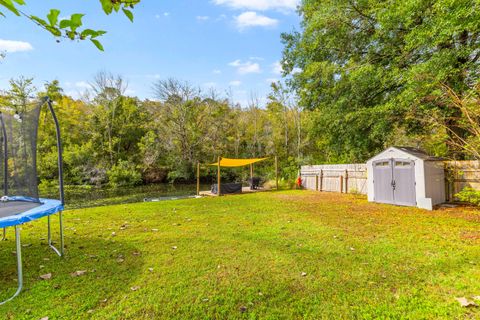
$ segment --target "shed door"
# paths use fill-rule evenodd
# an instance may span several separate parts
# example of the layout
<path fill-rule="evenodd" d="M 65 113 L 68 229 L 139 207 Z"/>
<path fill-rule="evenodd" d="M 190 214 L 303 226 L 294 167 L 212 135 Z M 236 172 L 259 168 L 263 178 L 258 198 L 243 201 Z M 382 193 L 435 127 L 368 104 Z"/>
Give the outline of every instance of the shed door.
<path fill-rule="evenodd" d="M 393 173 L 392 162 L 389 158 L 388 160 L 375 161 L 373 164 L 374 191 L 374 200 L 377 202 L 394 204 L 394 193 L 392 185 L 393 181 Z"/>
<path fill-rule="evenodd" d="M 399 205 L 416 206 L 415 176 L 415 172 L 414 161 L 409 160 L 393 159 L 393 177 L 394 199 L 394 203 Z"/>

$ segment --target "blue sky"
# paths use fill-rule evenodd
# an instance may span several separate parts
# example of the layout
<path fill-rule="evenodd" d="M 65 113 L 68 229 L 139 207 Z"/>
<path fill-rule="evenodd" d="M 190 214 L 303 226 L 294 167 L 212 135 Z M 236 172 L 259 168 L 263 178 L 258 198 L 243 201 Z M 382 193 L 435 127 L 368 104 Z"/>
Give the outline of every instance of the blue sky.
<path fill-rule="evenodd" d="M 281 57 L 282 47 L 279 34 L 298 29 L 299 18 L 295 10 L 298 0 L 145 0 L 135 9 L 135 20 L 133 24 L 122 14 L 107 16 L 102 14 L 98 0 L 82 0 L 72 1 L 50 0 L 30 1 L 23 11 L 44 17 L 50 8 L 61 9 L 61 17 L 73 13 L 86 13 L 83 24 L 94 29 L 101 29 L 109 31 L 101 40 L 106 52 L 100 52 L 89 42 L 74 42 L 63 40 L 57 44 L 54 38 L 28 21 L 11 15 L 0 19 L 0 51 L 7 51 L 7 57 L 0 65 L 0 90 L 8 88 L 8 79 L 22 75 L 35 78 L 36 85 L 40 88 L 45 81 L 58 79 L 67 93 L 78 96 L 97 72 L 103 70 L 122 75 L 129 81 L 128 94 L 146 98 L 153 98 L 151 86 L 154 81 L 171 77 L 185 80 L 206 90 L 211 86 L 221 93 L 231 90 L 236 101 L 245 105 L 253 92 L 261 98 L 268 94 L 271 80 L 280 78 L 278 62 Z"/>

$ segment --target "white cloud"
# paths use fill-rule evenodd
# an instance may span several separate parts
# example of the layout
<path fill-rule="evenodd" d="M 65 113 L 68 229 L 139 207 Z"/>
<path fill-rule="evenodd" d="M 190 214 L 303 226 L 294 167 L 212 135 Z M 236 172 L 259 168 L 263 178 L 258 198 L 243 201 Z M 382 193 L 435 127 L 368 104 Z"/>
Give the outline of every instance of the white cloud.
<path fill-rule="evenodd" d="M 238 16 L 234 17 L 235 24 L 239 30 L 242 30 L 251 27 L 274 27 L 278 24 L 278 20 L 270 18 L 252 11 L 248 11 L 243 13 Z"/>
<path fill-rule="evenodd" d="M 210 19 L 210 17 L 208 16 L 198 16 L 195 18 L 199 21 L 206 21 Z"/>
<path fill-rule="evenodd" d="M 269 78 L 265 80 L 266 82 L 266 83 L 270 84 L 275 83 L 279 81 L 277 78 Z"/>
<path fill-rule="evenodd" d="M 272 73 L 275 74 L 279 75 L 283 73 L 283 69 L 281 64 L 280 61 L 276 61 L 276 62 L 272 64 Z"/>
<path fill-rule="evenodd" d="M 170 16 L 170 12 L 164 12 L 161 14 L 155 14 L 155 18 L 158 19 L 159 19 L 163 16 L 166 17 Z"/>
<path fill-rule="evenodd" d="M 231 66 L 237 68 L 237 72 L 242 75 L 252 73 L 261 73 L 261 69 L 259 64 L 251 61 L 242 62 L 242 61 L 238 59 L 228 64 Z"/>
<path fill-rule="evenodd" d="M 215 69 L 211 72 L 214 74 L 218 74 L 216 75 L 221 74 L 222 74 L 222 71 L 218 69 Z"/>
<path fill-rule="evenodd" d="M 217 21 L 221 21 L 227 19 L 227 15 L 223 14 L 222 14 L 218 16 L 216 20 Z"/>
<path fill-rule="evenodd" d="M 91 85 L 85 81 L 79 81 L 75 83 L 75 87 L 85 89 L 90 89 L 91 87 Z"/>
<path fill-rule="evenodd" d="M 124 93 L 125 95 L 130 96 L 134 96 L 136 93 L 136 91 L 131 89 L 126 89 Z"/>
<path fill-rule="evenodd" d="M 297 74 L 303 71 L 301 70 L 303 69 L 297 68 L 299 67 L 295 67 L 293 68 L 291 73 L 293 74 Z"/>
<path fill-rule="evenodd" d="M 212 2 L 217 5 L 223 5 L 235 9 L 260 10 L 260 11 L 269 10 L 276 9 L 274 10 L 288 11 L 295 10 L 298 4 L 299 4 L 299 0 L 213 0 Z"/>
<path fill-rule="evenodd" d="M 209 88 L 214 88 L 218 85 L 217 84 L 216 82 L 207 82 L 203 84 L 204 87 Z"/>
<path fill-rule="evenodd" d="M 29 51 L 33 50 L 33 46 L 30 43 L 21 41 L 7 40 L 0 39 L 0 51 L 4 51 L 8 53 L 21 52 Z"/>
<path fill-rule="evenodd" d="M 241 85 L 242 83 L 242 82 L 238 80 L 234 80 L 234 81 L 229 82 L 229 85 L 235 87 L 237 87 Z"/>

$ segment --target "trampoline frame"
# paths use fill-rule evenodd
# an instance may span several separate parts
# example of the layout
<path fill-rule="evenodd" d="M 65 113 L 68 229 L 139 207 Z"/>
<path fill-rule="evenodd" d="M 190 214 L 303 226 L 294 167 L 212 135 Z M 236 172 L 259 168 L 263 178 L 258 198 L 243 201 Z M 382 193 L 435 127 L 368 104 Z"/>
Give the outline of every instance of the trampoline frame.
<path fill-rule="evenodd" d="M 56 132 L 58 159 L 59 189 L 61 205 L 65 205 L 64 193 L 63 166 L 62 145 L 60 128 L 58 120 L 53 108 L 52 101 L 49 97 L 43 97 L 40 108 L 47 104 L 55 124 Z M 21 247 L 21 235 L 20 228 L 21 224 L 14 225 L 15 231 L 16 254 L 17 260 L 17 278 L 18 286 L 14 295 L 0 303 L 2 305 L 12 300 L 19 295 L 23 288 L 23 271 Z M 51 227 L 51 214 L 47 215 L 48 223 L 47 221 L 48 228 L 47 232 L 48 244 L 51 249 L 60 257 L 64 257 L 64 246 L 63 223 L 62 210 L 58 211 L 59 221 L 59 225 L 60 247 L 58 248 L 53 245 Z M 8 185 L 7 181 L 8 175 L 8 161 L 7 136 L 3 118 L 0 113 L 0 125 L 2 126 L 2 130 L 4 141 L 4 171 L 4 192 L 6 196 L 8 193 Z M 6 241 L 6 226 L 3 230 L 3 236 L 1 241 Z"/>

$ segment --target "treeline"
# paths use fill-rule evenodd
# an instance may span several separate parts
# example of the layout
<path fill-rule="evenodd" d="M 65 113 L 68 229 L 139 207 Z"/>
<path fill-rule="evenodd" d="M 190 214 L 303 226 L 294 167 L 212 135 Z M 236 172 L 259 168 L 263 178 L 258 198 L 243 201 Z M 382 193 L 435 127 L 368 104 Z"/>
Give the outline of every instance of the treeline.
<path fill-rule="evenodd" d="M 284 44 L 283 69 L 286 74 L 292 74 L 292 80 L 288 81 L 289 89 L 297 94 L 300 106 L 306 109 L 318 111 L 314 126 L 327 162 L 362 162 L 389 145 L 406 145 L 420 147 L 435 155 L 455 159 L 479 159 L 480 141 L 480 11 L 479 2 L 475 0 L 439 0 L 435 1 L 421 0 L 363 1 L 341 0 L 335 1 L 303 0 L 298 9 L 302 19 L 300 30 L 282 35 Z"/>
<path fill-rule="evenodd" d="M 125 95 L 127 87 L 124 78 L 101 72 L 91 82 L 91 89 L 80 99 L 75 99 L 65 94 L 59 82 L 55 81 L 46 84 L 44 90 L 37 90 L 30 79 L 22 78 L 10 80 L 10 88 L 1 94 L 1 106 L 12 106 L 27 105 L 39 97 L 47 95 L 52 99 L 62 129 L 65 173 L 66 184 L 75 185 L 110 185 L 115 186 L 167 182 L 188 182 L 194 180 L 197 161 L 204 164 L 215 162 L 218 156 L 242 158 L 278 156 L 281 178 L 292 181 L 296 178 L 299 164 L 306 160 L 304 155 L 315 156 L 315 141 L 309 138 L 311 130 L 310 112 L 301 111 L 282 87 L 278 85 L 274 86 L 266 107 L 261 107 L 258 99 L 253 95 L 249 106 L 243 108 L 212 91 L 207 93 L 188 83 L 173 79 L 162 80 L 153 84 L 154 100 L 143 100 Z M 47 112 L 41 114 L 39 133 L 39 142 L 37 154 L 39 178 L 42 184 L 54 183 L 57 175 L 56 152 L 54 126 Z M 265 179 L 273 178 L 273 162 L 267 162 L 255 168 Z M 228 179 L 238 179 L 247 173 L 240 170 L 225 170 Z M 202 169 L 202 179 L 206 180 L 215 174 L 213 170 Z"/>

